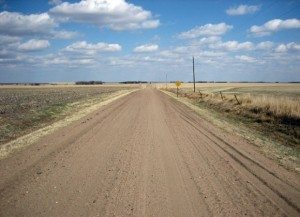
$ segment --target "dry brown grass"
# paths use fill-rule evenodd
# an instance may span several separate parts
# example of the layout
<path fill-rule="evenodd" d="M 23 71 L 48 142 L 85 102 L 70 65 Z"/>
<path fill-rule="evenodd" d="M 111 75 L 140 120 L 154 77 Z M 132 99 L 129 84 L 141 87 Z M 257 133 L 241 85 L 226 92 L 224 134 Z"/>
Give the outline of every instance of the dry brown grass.
<path fill-rule="evenodd" d="M 230 84 L 198 84 L 196 93 L 193 93 L 192 84 L 185 84 L 180 90 L 180 95 L 193 101 L 196 105 L 212 109 L 218 112 L 222 115 L 228 117 L 237 122 L 243 122 L 250 127 L 254 128 L 264 134 L 272 137 L 283 144 L 295 147 L 299 147 L 300 139 L 300 84 L 251 84 L 233 84 L 231 87 Z M 168 91 L 176 93 L 176 88 L 168 88 Z"/>
<path fill-rule="evenodd" d="M 255 112 L 264 111 L 276 116 L 283 117 L 300 118 L 300 84 L 294 84 L 252 83 L 204 83 L 196 84 L 196 93 L 192 92 L 193 85 L 190 83 L 183 83 L 179 92 L 186 95 L 190 98 L 200 98 L 202 92 L 203 101 L 213 100 L 219 103 L 219 102 L 236 104 L 237 102 L 234 96 L 235 94 L 242 107 L 251 109 Z M 169 89 L 174 92 L 175 88 L 174 84 L 169 84 Z M 220 92 L 222 92 L 223 100 L 222 100 Z M 160 87 L 164 87 L 162 83 Z"/>
<path fill-rule="evenodd" d="M 274 115 L 277 116 L 282 117 L 284 116 L 294 118 L 300 118 L 300 101 L 293 98 L 288 97 L 284 96 L 279 97 L 263 95 L 261 96 L 252 96 L 250 94 L 240 97 L 243 105 L 248 106 L 252 108 L 260 108 L 270 112 Z"/>
<path fill-rule="evenodd" d="M 240 104 L 243 108 L 247 108 L 253 110 L 253 112 L 259 112 L 264 111 L 278 117 L 300 118 L 300 101 L 294 98 L 286 96 L 259 95 L 241 94 L 236 96 Z M 225 103 L 230 101 L 233 105 L 238 103 L 235 98 L 233 94 L 226 94 L 222 93 L 223 97 L 223 101 L 220 94 L 210 94 L 206 95 L 209 99 Z"/>

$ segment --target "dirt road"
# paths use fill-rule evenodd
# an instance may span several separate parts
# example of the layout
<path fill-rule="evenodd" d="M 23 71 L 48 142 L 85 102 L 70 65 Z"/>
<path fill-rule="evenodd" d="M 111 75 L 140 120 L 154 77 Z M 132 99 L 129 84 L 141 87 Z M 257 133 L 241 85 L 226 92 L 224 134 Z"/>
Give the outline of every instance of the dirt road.
<path fill-rule="evenodd" d="M 300 189 L 299 176 L 287 171 L 259 153 L 258 148 L 233 135 L 227 134 L 202 119 L 187 107 L 155 89 L 148 88 L 133 93 L 99 109 L 99 110 L 63 129 L 45 137 L 35 144 L 9 158 L 0 161 L 0 216 L 198 216 L 300 216 Z"/>

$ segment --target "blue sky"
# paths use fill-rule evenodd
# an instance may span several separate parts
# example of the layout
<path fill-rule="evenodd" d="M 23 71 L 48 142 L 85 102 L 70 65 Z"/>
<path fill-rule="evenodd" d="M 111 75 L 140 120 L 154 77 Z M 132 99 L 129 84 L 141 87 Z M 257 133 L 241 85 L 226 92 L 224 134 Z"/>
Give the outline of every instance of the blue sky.
<path fill-rule="evenodd" d="M 0 0 L 0 82 L 59 82 L 85 80 L 119 81 L 132 80 L 163 81 L 167 72 L 170 80 L 179 80 L 188 81 L 192 80 L 192 56 L 196 57 L 196 80 L 223 81 L 300 81 L 300 18 L 300 1 L 295 0 L 269 1 L 175 0 L 83 0 L 79 1 L 49 0 Z"/>

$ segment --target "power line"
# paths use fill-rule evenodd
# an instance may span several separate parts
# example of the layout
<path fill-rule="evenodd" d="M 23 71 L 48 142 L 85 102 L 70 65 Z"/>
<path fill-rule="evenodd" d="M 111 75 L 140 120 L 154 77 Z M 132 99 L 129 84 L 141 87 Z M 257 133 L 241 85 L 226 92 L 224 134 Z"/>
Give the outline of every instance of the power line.
<path fill-rule="evenodd" d="M 289 10 L 278 16 L 279 19 L 281 16 L 281 18 L 286 15 L 290 13 L 300 6 L 300 3 L 299 5 L 294 7 L 295 8 L 292 8 Z"/>

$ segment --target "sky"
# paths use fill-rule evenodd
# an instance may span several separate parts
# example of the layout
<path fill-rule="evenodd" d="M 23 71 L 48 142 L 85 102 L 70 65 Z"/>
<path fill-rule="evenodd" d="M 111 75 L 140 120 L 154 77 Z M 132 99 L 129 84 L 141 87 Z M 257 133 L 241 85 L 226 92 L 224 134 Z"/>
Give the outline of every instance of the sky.
<path fill-rule="evenodd" d="M 84 80 L 99 80 L 109 82 L 133 80 L 154 81 L 165 81 L 166 74 L 169 80 L 192 81 L 192 57 L 195 57 L 196 81 L 250 81 L 281 82 L 300 81 L 300 0 L 272 0 L 267 1 L 255 0 L 250 1 L 230 0 L 88 0 L 0 0 L 0 83 L 13 82 L 68 82 Z"/>

